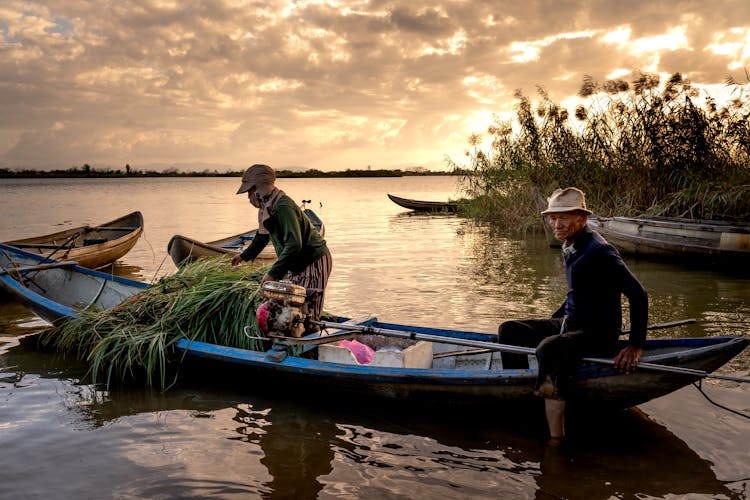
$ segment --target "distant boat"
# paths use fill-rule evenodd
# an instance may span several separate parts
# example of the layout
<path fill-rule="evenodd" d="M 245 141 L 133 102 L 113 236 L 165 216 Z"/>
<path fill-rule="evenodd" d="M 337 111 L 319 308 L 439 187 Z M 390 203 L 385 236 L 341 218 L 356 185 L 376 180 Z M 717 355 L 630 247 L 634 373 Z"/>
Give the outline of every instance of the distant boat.
<path fill-rule="evenodd" d="M 423 201 L 403 198 L 388 194 L 387 195 L 391 201 L 404 208 L 416 211 L 441 212 L 445 212 L 454 213 L 458 211 L 458 204 L 454 202 Z"/>
<path fill-rule="evenodd" d="M 138 238 L 142 235 L 144 224 L 142 214 L 137 211 L 111 221 L 95 226 L 82 226 L 46 235 L 8 241 L 3 243 L 50 259 L 75 261 L 80 266 L 96 269 L 109 265 L 125 255 L 137 242 Z"/>
<path fill-rule="evenodd" d="M 93 306 L 103 309 L 108 309 L 117 305 L 148 287 L 147 284 L 78 266 L 74 261 L 49 260 L 35 253 L 27 252 L 12 246 L 0 244 L 0 291 L 25 306 L 38 317 L 51 323 L 55 323 L 76 317 L 81 309 Z"/>
<path fill-rule="evenodd" d="M 687 260 L 708 261 L 715 263 L 742 263 L 746 265 L 750 262 L 750 224 L 677 218 L 641 216 L 643 217 L 589 217 L 589 225 L 598 232 L 610 243 L 624 253 L 647 257 Z"/>
<path fill-rule="evenodd" d="M 243 250 L 253 239 L 257 233 L 257 228 L 246 232 L 209 242 L 203 242 L 177 234 L 171 238 L 168 244 L 167 250 L 176 266 L 195 261 L 200 258 L 208 258 L 223 255 L 233 255 Z M 303 209 L 304 213 L 323 237 L 325 233 L 325 228 L 323 223 L 316 213 L 309 209 Z M 268 245 L 255 259 L 262 261 L 274 261 L 277 257 L 272 245 Z"/>

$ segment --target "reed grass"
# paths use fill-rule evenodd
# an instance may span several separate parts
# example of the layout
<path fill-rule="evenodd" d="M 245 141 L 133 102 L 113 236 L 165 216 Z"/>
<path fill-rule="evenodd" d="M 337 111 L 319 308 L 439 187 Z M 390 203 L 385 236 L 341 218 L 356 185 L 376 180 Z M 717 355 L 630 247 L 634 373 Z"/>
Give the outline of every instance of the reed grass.
<path fill-rule="evenodd" d="M 456 173 L 463 173 L 463 188 L 475 202 L 465 212 L 508 228 L 527 228 L 538 224 L 538 214 L 531 191 L 533 185 L 546 195 L 558 187 L 577 186 L 586 192 L 589 207 L 602 216 L 644 214 L 738 221 L 750 220 L 750 114 L 749 83 L 726 82 L 734 98 L 721 106 L 711 96 L 700 92 L 681 74 L 675 73 L 664 83 L 655 75 L 639 73 L 633 82 L 618 80 L 600 83 L 586 76 L 579 94 L 585 101 L 571 112 L 554 103 L 543 89 L 539 89 L 540 101 L 536 104 L 518 91 L 515 117 L 508 121 L 496 121 L 487 131 L 492 144 L 487 152 L 481 148 L 483 137 L 474 136 L 469 139 L 468 166 L 451 163 Z"/>
<path fill-rule="evenodd" d="M 263 348 L 261 341 L 250 337 L 261 336 L 255 318 L 255 311 L 262 299 L 259 286 L 266 269 L 249 269 L 245 266 L 233 267 L 226 257 L 196 261 L 183 267 L 173 275 L 164 277 L 145 290 L 111 309 L 104 310 L 91 308 L 80 311 L 79 317 L 66 322 L 44 334 L 42 342 L 61 352 L 89 361 L 93 382 L 102 381 L 108 385 L 143 379 L 147 385 L 167 389 L 170 366 L 178 364 L 173 351 L 174 344 L 181 338 L 249 349 L 258 350 Z M 251 336 L 245 335 L 244 330 L 247 325 L 251 329 Z"/>

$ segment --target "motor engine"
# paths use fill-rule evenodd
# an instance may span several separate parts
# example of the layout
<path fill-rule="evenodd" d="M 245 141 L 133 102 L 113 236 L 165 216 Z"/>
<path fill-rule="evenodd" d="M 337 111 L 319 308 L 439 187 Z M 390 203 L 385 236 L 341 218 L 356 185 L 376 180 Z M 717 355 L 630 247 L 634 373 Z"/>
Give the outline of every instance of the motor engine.
<path fill-rule="evenodd" d="M 260 329 L 265 334 L 284 336 L 301 337 L 305 330 L 305 321 L 307 317 L 306 288 L 283 280 L 281 281 L 270 281 L 263 284 L 262 291 L 265 300 L 258 308 L 256 312 L 256 319 Z"/>

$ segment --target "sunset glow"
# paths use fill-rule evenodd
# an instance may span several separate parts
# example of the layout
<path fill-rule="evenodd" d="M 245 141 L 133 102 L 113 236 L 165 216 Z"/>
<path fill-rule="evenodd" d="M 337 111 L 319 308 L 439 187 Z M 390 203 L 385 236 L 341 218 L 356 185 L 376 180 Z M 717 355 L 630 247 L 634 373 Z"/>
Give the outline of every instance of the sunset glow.
<path fill-rule="evenodd" d="M 512 112 L 516 89 L 535 100 L 537 87 L 543 87 L 556 102 L 572 102 L 585 74 L 602 81 L 610 77 L 633 81 L 635 72 L 682 73 L 698 88 L 721 84 L 731 77 L 743 82 L 750 63 L 750 3 L 738 0 L 684 4 L 676 15 L 672 5 L 637 1 L 626 9 L 606 2 L 593 10 L 587 3 L 519 2 L 498 7 L 491 3 L 459 2 L 381 4 L 365 1 L 274 1 L 262 3 L 222 0 L 206 5 L 157 0 L 136 3 L 32 2 L 9 0 L 0 9 L 0 168 L 66 168 L 86 163 L 101 167 L 167 168 L 175 164 L 222 170 L 243 168 L 250 161 L 327 170 L 353 168 L 375 163 L 384 167 L 419 166 L 435 170 L 446 168 L 445 155 L 460 160 L 470 135 L 486 127 L 489 116 Z"/>

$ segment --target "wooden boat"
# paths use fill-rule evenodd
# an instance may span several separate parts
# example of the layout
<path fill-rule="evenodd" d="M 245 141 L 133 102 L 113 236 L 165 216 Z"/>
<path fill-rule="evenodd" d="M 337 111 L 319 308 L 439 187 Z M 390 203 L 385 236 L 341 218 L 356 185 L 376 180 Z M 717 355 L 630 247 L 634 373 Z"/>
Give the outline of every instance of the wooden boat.
<path fill-rule="evenodd" d="M 452 403 L 476 405 L 489 405 L 538 401 L 532 393 L 537 371 L 532 358 L 529 369 L 503 369 L 499 351 L 481 352 L 466 346 L 496 343 L 496 335 L 384 323 L 371 319 L 364 324 L 371 328 L 442 338 L 439 343 L 431 342 L 435 349 L 429 367 L 401 367 L 364 365 L 320 360 L 320 346 L 311 347 L 301 356 L 287 356 L 281 361 L 268 353 L 234 348 L 184 339 L 177 342 L 176 349 L 188 358 L 208 363 L 214 373 L 225 367 L 232 377 L 239 376 L 244 380 L 264 378 L 269 381 L 285 383 L 297 388 L 306 382 L 319 391 L 333 389 L 337 394 L 403 400 L 419 404 Z M 640 369 L 626 376 L 605 364 L 586 362 L 579 368 L 571 401 L 594 404 L 599 408 L 619 409 L 637 405 L 672 392 L 700 378 L 699 373 L 709 373 L 719 368 L 749 345 L 745 337 L 720 337 L 647 340 L 640 367 L 650 363 L 676 372 Z M 450 345 L 454 341 L 463 345 Z M 437 352 L 440 345 L 443 352 Z"/>
<path fill-rule="evenodd" d="M 177 234 L 171 238 L 168 244 L 167 250 L 175 265 L 179 266 L 184 263 L 188 263 L 201 258 L 215 257 L 224 254 L 234 255 L 239 252 L 249 244 L 257 233 L 257 228 L 249 231 L 210 242 L 203 242 Z M 325 228 L 323 223 L 316 213 L 309 209 L 304 209 L 304 212 L 321 235 L 325 235 Z M 272 245 L 268 245 L 258 256 L 255 260 L 266 261 L 275 260 L 277 256 Z"/>
<path fill-rule="evenodd" d="M 402 207 L 415 211 L 442 212 L 455 213 L 458 209 L 458 204 L 454 202 L 423 201 L 403 198 L 388 194 L 387 195 L 390 200 Z"/>
<path fill-rule="evenodd" d="M 529 369 L 503 369 L 500 350 L 516 349 L 525 352 L 534 350 L 497 344 L 496 335 L 464 331 L 421 327 L 379 322 L 373 317 L 360 321 L 340 318 L 323 332 L 327 335 L 314 334 L 300 339 L 265 339 L 270 351 L 252 351 L 182 339 L 176 343 L 176 362 L 190 360 L 243 372 L 242 380 L 264 378 L 271 382 L 287 383 L 296 390 L 303 384 L 311 384 L 319 391 L 330 389 L 341 395 L 349 394 L 407 401 L 411 403 L 463 403 L 486 405 L 537 401 L 532 392 L 537 370 L 531 357 Z M 628 375 L 617 372 L 609 364 L 611 360 L 587 359 L 578 370 L 572 400 L 609 408 L 630 407 L 669 393 L 703 377 L 723 377 L 709 374 L 725 364 L 748 345 L 748 338 L 733 336 L 705 338 L 683 338 L 647 340 L 639 370 Z M 40 256 L 0 244 L 1 265 L 0 286 L 42 319 L 54 323 L 77 317 L 79 309 L 93 305 L 110 309 L 148 287 L 147 284 L 90 270 L 65 261 L 43 262 Z M 358 364 L 350 353 L 332 342 L 352 336 L 372 345 L 378 341 L 384 355 L 370 364 Z M 298 343 L 296 355 L 278 356 L 287 351 L 278 347 Z M 221 374 L 226 371 L 211 369 L 211 373 Z"/>
<path fill-rule="evenodd" d="M 662 217 L 643 217 L 589 217 L 589 225 L 603 236 L 610 243 L 622 252 L 647 257 L 653 257 L 709 261 L 717 263 L 750 263 L 750 224 Z"/>
<path fill-rule="evenodd" d="M 106 309 L 113 307 L 148 287 L 148 284 L 111 275 L 79 266 L 73 261 L 62 261 L 50 260 L 36 253 L 29 252 L 0 243 L 0 290 L 25 306 L 40 318 L 53 323 L 76 317 L 77 311 L 90 306 Z"/>
<path fill-rule="evenodd" d="M 4 243 L 41 256 L 57 260 L 75 260 L 80 266 L 96 269 L 109 265 L 122 257 L 133 248 L 143 231 L 144 224 L 142 214 L 137 211 L 97 226 L 82 226 L 46 235 L 3 242 Z"/>

